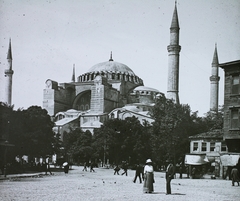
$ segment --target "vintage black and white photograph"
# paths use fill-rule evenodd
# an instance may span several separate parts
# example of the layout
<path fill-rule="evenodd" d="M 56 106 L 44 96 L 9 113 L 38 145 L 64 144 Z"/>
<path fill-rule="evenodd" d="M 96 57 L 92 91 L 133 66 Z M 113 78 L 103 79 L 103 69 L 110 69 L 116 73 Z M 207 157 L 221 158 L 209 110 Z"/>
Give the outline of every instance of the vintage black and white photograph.
<path fill-rule="evenodd" d="M 33 201 L 53 200 L 58 201 L 83 201 L 87 200 L 112 201 L 131 201 L 162 200 L 199 201 L 208 200 L 231 201 L 240 200 L 240 30 L 240 0 L 38 0 L 0 0 L 0 167 L 0 200 Z"/>

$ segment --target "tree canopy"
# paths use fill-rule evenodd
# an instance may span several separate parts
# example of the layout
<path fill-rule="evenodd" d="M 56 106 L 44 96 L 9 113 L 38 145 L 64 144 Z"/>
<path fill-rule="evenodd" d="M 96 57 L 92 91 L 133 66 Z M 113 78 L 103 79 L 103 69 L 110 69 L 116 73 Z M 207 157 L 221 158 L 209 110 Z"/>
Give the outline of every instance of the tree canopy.
<path fill-rule="evenodd" d="M 192 120 L 190 107 L 187 105 L 175 104 L 172 100 L 164 98 L 166 96 L 161 96 L 157 101 L 156 105 L 154 107 L 153 112 L 153 116 L 155 120 L 153 124 L 152 143 L 152 149 L 154 157 L 159 163 L 163 163 L 167 160 L 173 160 L 176 162 L 177 159 L 181 158 L 184 154 L 188 152 L 187 148 L 189 147 L 188 137 L 192 134 L 191 129 L 193 125 L 193 120 Z"/>
<path fill-rule="evenodd" d="M 4 133 L 1 133 L 1 139 L 6 140 L 15 146 L 8 149 L 8 154 L 12 157 L 19 155 L 19 156 L 26 155 L 34 157 L 44 157 L 47 155 L 51 155 L 57 152 L 58 144 L 58 139 L 55 135 L 52 130 L 54 124 L 51 120 L 49 114 L 48 116 L 47 111 L 38 106 L 32 106 L 25 110 L 20 110 L 14 111 L 13 108 L 7 110 L 5 105 L 1 104 L 1 111 L 5 111 L 1 115 L 1 120 L 7 124 L 1 124 L 1 129 Z"/>

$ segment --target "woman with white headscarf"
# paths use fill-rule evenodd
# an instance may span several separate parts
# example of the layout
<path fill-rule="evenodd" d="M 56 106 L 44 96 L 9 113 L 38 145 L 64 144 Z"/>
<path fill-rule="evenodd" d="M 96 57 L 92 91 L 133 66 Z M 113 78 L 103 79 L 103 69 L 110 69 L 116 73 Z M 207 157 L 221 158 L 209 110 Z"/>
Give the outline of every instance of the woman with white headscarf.
<path fill-rule="evenodd" d="M 154 172 L 151 159 L 147 159 L 146 164 L 144 168 L 144 179 L 143 192 L 146 193 L 152 193 L 154 190 L 153 186 L 154 180 Z"/>

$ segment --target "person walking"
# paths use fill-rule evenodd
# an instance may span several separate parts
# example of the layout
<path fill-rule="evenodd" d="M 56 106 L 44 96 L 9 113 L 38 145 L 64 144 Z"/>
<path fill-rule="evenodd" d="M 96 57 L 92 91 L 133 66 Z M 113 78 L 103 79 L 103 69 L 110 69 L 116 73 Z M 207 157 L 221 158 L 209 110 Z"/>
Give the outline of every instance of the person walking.
<path fill-rule="evenodd" d="M 140 183 L 142 183 L 141 177 L 141 175 L 143 179 L 143 168 L 140 164 L 139 166 L 139 162 L 136 166 L 135 178 L 134 178 L 133 182 L 135 183 L 137 179 L 138 176 L 139 178 Z"/>
<path fill-rule="evenodd" d="M 168 166 L 167 165 L 166 174 L 166 195 L 171 194 L 171 180 L 173 179 L 174 175 L 174 168 L 172 163 L 170 162 Z"/>
<path fill-rule="evenodd" d="M 118 165 L 116 165 L 116 167 L 114 169 L 114 176 L 117 172 L 117 175 L 119 175 L 119 171 L 120 169 Z"/>
<path fill-rule="evenodd" d="M 53 174 L 50 169 L 50 165 L 49 162 L 46 162 L 45 165 L 45 174 L 46 176 L 48 171 L 50 174 L 50 175 L 54 175 Z"/>
<path fill-rule="evenodd" d="M 84 167 L 82 171 L 87 171 L 87 164 L 88 163 L 84 162 Z"/>
<path fill-rule="evenodd" d="M 90 172 L 94 172 L 96 171 L 92 168 L 94 168 L 94 164 L 95 163 L 91 162 L 90 167 Z"/>
<path fill-rule="evenodd" d="M 128 166 L 126 162 L 124 162 L 122 166 L 122 168 L 124 172 L 123 171 L 122 175 L 126 174 L 127 177 L 127 174 Z"/>
<path fill-rule="evenodd" d="M 147 159 L 146 162 L 146 164 L 144 168 L 144 179 L 143 192 L 146 193 L 152 193 L 154 190 L 153 184 L 154 182 L 154 170 L 153 168 L 151 159 Z"/>
<path fill-rule="evenodd" d="M 239 180 L 239 174 L 238 170 L 236 166 L 235 165 L 231 171 L 232 185 L 233 187 L 236 181 L 237 182 L 239 187 L 240 178 Z"/>

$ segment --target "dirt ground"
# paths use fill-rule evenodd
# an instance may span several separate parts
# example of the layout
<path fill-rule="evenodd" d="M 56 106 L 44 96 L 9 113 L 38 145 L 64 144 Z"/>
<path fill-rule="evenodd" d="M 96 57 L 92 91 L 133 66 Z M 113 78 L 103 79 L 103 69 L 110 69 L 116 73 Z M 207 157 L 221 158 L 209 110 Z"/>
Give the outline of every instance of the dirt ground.
<path fill-rule="evenodd" d="M 166 185 L 164 175 L 162 172 L 155 172 L 154 194 L 144 194 L 142 190 L 143 186 L 138 179 L 136 183 L 132 183 L 135 173 L 132 169 L 128 171 L 128 176 L 122 175 L 113 175 L 113 169 L 95 168 L 95 172 L 82 172 L 83 167 L 74 166 L 72 170 L 66 175 L 62 172 L 55 172 L 53 176 L 49 175 L 35 178 L 15 178 L 0 181 L 0 200 L 7 201 L 15 201 L 29 200 L 34 201 L 49 200 L 54 201 L 69 200 L 78 201 L 80 200 L 111 201 L 117 200 L 122 201 L 169 200 L 188 201 L 186 200 L 207 201 L 213 200 L 226 201 L 236 201 L 240 200 L 240 186 L 231 186 L 231 181 L 219 179 L 214 180 L 208 179 L 189 179 L 183 176 L 183 179 L 177 178 L 171 181 L 172 195 L 166 195 Z"/>

